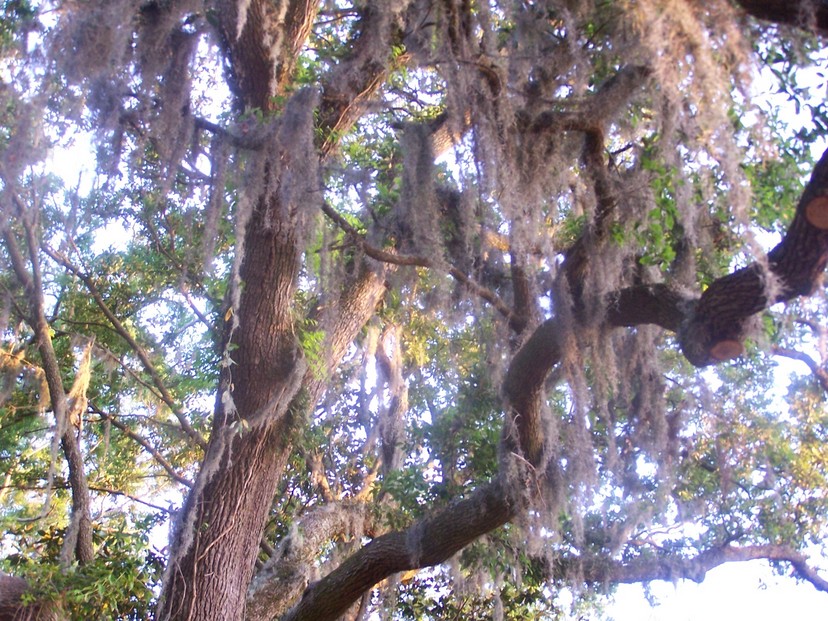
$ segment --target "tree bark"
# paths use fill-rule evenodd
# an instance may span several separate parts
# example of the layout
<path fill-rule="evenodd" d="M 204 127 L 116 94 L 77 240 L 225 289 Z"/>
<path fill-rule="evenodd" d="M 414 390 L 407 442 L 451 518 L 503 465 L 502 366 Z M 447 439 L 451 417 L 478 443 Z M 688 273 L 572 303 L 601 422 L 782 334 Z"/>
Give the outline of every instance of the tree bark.
<path fill-rule="evenodd" d="M 92 538 L 91 501 L 80 444 L 74 428 L 69 422 L 67 398 L 65 393 L 59 365 L 51 339 L 51 328 L 45 314 L 39 255 L 40 246 L 32 221 L 23 204 L 18 200 L 19 217 L 23 224 L 32 272 L 26 268 L 25 260 L 12 230 L 8 227 L 3 233 L 6 246 L 17 280 L 26 292 L 30 315 L 28 319 L 35 335 L 49 392 L 50 401 L 55 420 L 55 440 L 59 442 L 67 462 L 70 486 L 72 491 L 72 509 L 61 552 L 61 564 L 66 569 L 72 562 L 87 563 L 94 559 L 94 550 Z M 55 445 L 53 445 L 53 459 L 57 458 Z"/>
<path fill-rule="evenodd" d="M 231 334 L 233 364 L 225 371 L 214 418 L 213 431 L 201 471 L 182 511 L 159 607 L 159 619 L 240 619 L 245 614 L 245 598 L 269 506 L 292 447 L 292 438 L 324 388 L 324 380 L 308 369 L 294 335 L 292 309 L 304 239 L 301 224 L 286 217 L 277 197 L 264 193 L 258 200 L 245 234 L 240 276 L 244 284 L 237 310 L 239 327 Z M 286 619 L 333 619 L 345 612 L 359 597 L 379 581 L 397 571 L 439 564 L 481 535 L 511 520 L 521 508 L 508 484 L 499 477 L 470 496 L 403 530 L 378 537 L 323 579 L 309 587 Z M 714 284 L 698 302 L 654 286 L 619 292 L 606 316 L 611 325 L 637 325 L 651 321 L 679 332 L 686 356 L 696 365 L 716 362 L 716 346 L 724 341 L 741 340 L 747 319 L 770 303 L 759 267 L 751 267 Z M 315 4 L 294 0 L 280 4 L 255 0 L 249 3 L 221 2 L 218 14 L 237 93 L 245 107 L 274 111 L 292 68 L 291 54 L 300 48 L 316 10 Z M 335 150 L 340 135 L 363 113 L 362 102 L 379 87 L 390 63 L 389 29 L 369 2 L 350 56 L 340 62 L 322 86 L 317 145 L 320 159 Z M 504 445 L 534 467 L 542 465 L 546 439 L 540 417 L 546 377 L 560 359 L 560 323 L 551 319 L 537 328 L 513 359 L 504 387 L 508 410 Z M 771 270 L 783 281 L 784 295 L 801 295 L 825 265 L 824 233 L 814 233 L 812 225 L 795 220 L 789 232 L 793 249 L 770 253 Z M 339 301 L 343 319 L 329 332 L 329 370 L 335 367 L 357 330 L 368 320 L 382 293 L 382 279 L 370 269 Z M 265 174 L 278 175 L 281 160 L 290 155 L 283 150 L 264 161 Z M 257 597 L 266 597 L 266 580 L 250 594 L 257 610 L 273 610 Z M 277 35 L 283 39 L 277 48 L 265 46 L 264 40 Z M 599 133 L 590 133 L 591 146 L 602 148 Z M 719 291 L 737 291 L 737 300 L 720 296 Z M 273 21 L 278 8 L 285 8 L 279 23 Z M 608 193 L 599 197 L 608 204 L 614 199 Z M 806 265 L 807 278 L 797 280 Z"/>
<path fill-rule="evenodd" d="M 350 557 L 326 577 L 308 587 L 297 605 L 283 617 L 282 621 L 322 621 L 337 619 L 366 591 L 388 576 L 406 570 L 433 566 L 446 560 L 482 535 L 504 524 L 516 516 L 521 507 L 507 484 L 498 479 L 480 488 L 468 498 L 454 503 L 447 508 L 417 522 L 404 531 L 396 531 L 377 538 Z"/>
<path fill-rule="evenodd" d="M 817 164 L 798 204 L 794 219 L 781 242 L 769 252 L 765 263 L 757 262 L 713 282 L 688 315 L 678 333 L 683 353 L 692 364 L 701 367 L 720 361 L 713 353 L 717 344 L 726 341 L 742 342 L 747 335 L 749 318 L 775 303 L 788 301 L 794 297 L 811 294 L 828 262 L 828 231 L 812 224 L 807 217 L 808 206 L 828 193 L 828 149 Z"/>
<path fill-rule="evenodd" d="M 25 579 L 0 573 L 0 621 L 62 621 L 67 618 L 58 605 L 53 603 L 36 602 L 23 605 L 23 597 L 29 593 L 29 586 Z"/>
<path fill-rule="evenodd" d="M 294 333 L 293 306 L 306 227 L 300 219 L 312 216 L 313 203 L 298 205 L 299 215 L 268 191 L 258 198 L 246 228 L 240 274 L 243 285 L 238 304 L 238 327 L 231 330 L 229 354 L 234 362 L 224 371 L 209 445 L 196 482 L 180 515 L 158 609 L 159 619 L 215 620 L 243 618 L 247 594 L 268 511 L 291 450 L 294 435 L 324 389 L 324 377 L 308 368 Z M 290 75 L 285 68 L 293 60 L 290 51 L 302 46 L 318 4 L 292 1 L 283 22 L 271 21 L 264 2 L 253 0 L 241 36 L 236 39 L 239 3 L 222 3 L 222 30 L 236 77 L 239 96 L 246 106 L 271 110 Z M 328 371 L 336 367 L 357 332 L 372 315 L 385 287 L 380 270 L 367 268 L 339 300 L 339 319 L 328 329 Z M 347 83 L 340 85 L 335 98 L 323 96 L 320 114 L 322 134 L 332 134 L 353 122 L 354 102 L 378 87 L 389 58 L 382 57 L 357 74 L 347 71 Z M 270 188 L 283 162 L 291 159 L 289 143 L 263 161 L 264 188 Z M 266 35 L 291 36 L 273 56 L 260 42 Z M 387 36 L 388 32 L 366 29 L 361 32 L 367 38 Z M 325 142 L 320 158 L 333 149 L 333 143 Z M 262 82 L 270 86 L 262 93 Z M 357 40 L 357 56 L 362 48 Z"/>
<path fill-rule="evenodd" d="M 719 333 L 709 327 L 722 325 L 715 319 L 726 312 L 730 334 L 742 335 L 748 318 L 771 303 L 808 293 L 825 266 L 828 244 L 825 233 L 805 220 L 805 206 L 828 191 L 828 150 L 817 165 L 801 200 L 795 218 L 782 242 L 769 255 L 769 263 L 780 284 L 777 294 L 768 298 L 758 265 L 749 267 L 717 280 L 699 300 L 664 285 L 644 285 L 628 288 L 609 297 L 605 320 L 608 326 L 619 327 L 652 323 L 679 333 L 683 344 L 696 339 L 704 344 L 704 356 L 689 358 L 693 363 L 711 364 L 718 361 L 710 355 L 712 347 L 723 340 L 708 336 Z M 328 621 L 344 613 L 364 592 L 394 573 L 441 563 L 480 536 L 516 517 L 521 507 L 510 495 L 512 485 L 497 479 L 475 492 L 470 498 L 450 506 L 408 528 L 376 538 L 323 579 L 308 588 L 297 605 L 282 619 L 286 621 Z M 552 368 L 560 362 L 561 323 L 553 317 L 538 326 L 512 359 L 503 386 L 508 416 L 504 429 L 504 449 L 518 454 L 533 468 L 543 463 L 545 437 L 540 414 L 545 382 Z M 707 551 L 694 563 L 667 562 L 602 568 L 602 575 L 618 582 L 666 578 L 684 573 L 691 577 L 729 560 L 746 560 L 746 556 L 786 560 L 819 588 L 821 578 L 809 572 L 803 558 L 780 555 L 766 549 L 740 552 L 734 547 Z M 592 569 L 596 581 L 600 570 Z"/>

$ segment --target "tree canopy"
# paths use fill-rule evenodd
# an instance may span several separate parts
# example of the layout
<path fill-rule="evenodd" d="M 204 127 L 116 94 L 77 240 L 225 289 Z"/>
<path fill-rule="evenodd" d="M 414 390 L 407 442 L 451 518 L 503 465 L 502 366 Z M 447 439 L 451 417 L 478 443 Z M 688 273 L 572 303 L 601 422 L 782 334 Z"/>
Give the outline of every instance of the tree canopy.
<path fill-rule="evenodd" d="M 559 593 L 574 593 L 575 605 L 595 610 L 617 584 L 702 578 L 718 564 L 758 559 L 828 592 L 828 576 L 819 573 L 828 518 L 828 334 L 823 273 L 828 257 L 828 155 L 813 155 L 828 131 L 820 72 L 828 15 L 820 2 L 697 0 L 320 0 L 3 0 L 0 27 L 0 453 L 5 466 L 0 496 L 5 576 L 0 574 L 0 618 L 209 620 L 506 619 L 562 618 L 571 611 Z M 803 371 L 782 391 L 779 360 L 795 361 Z"/>

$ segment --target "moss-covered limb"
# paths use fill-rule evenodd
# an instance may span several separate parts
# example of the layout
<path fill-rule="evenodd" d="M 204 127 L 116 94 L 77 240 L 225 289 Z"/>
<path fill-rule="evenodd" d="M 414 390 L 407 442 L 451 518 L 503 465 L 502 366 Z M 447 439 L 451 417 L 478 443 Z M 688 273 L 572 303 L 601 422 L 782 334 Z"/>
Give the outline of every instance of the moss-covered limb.
<path fill-rule="evenodd" d="M 621 290 L 608 298 L 605 319 L 607 324 L 614 327 L 631 327 L 644 324 L 653 324 L 677 333 L 696 299 L 664 283 L 636 285 Z"/>
<path fill-rule="evenodd" d="M 481 488 L 469 498 L 449 506 L 431 517 L 418 521 L 406 530 L 392 532 L 377 538 L 351 557 L 326 577 L 307 588 L 298 604 L 282 620 L 289 621 L 335 619 L 357 601 L 361 594 L 388 576 L 403 571 L 431 566 L 443 562 L 475 539 L 514 518 L 519 508 L 499 479 Z M 660 580 L 690 579 L 701 582 L 709 571 L 723 564 L 763 559 L 790 563 L 799 577 L 810 582 L 819 590 L 828 591 L 828 582 L 809 566 L 806 557 L 789 547 L 773 545 L 738 546 L 728 544 L 706 550 L 692 558 L 678 557 L 638 558 L 628 562 L 588 558 L 562 559 L 555 566 L 562 577 L 573 572 L 587 582 L 598 584 L 639 583 Z"/>
<path fill-rule="evenodd" d="M 246 109 L 272 110 L 276 103 L 275 98 L 282 94 L 289 83 L 299 52 L 309 34 L 320 5 L 306 0 L 281 0 L 274 2 L 263 0 L 254 0 L 244 3 L 231 0 L 224 0 L 217 3 L 216 9 L 218 30 L 232 69 L 231 86 Z"/>
<path fill-rule="evenodd" d="M 318 116 L 319 146 L 323 158 L 335 151 L 343 134 L 364 114 L 367 102 L 383 83 L 392 68 L 405 65 L 410 58 L 405 54 L 394 55 L 391 51 L 395 40 L 401 33 L 392 26 L 385 11 L 373 2 L 368 2 L 362 12 L 357 34 L 348 47 L 349 52 L 326 77 L 322 83 L 322 97 Z"/>
<path fill-rule="evenodd" d="M 534 117 L 524 119 L 526 132 L 555 136 L 559 131 L 579 131 L 585 136 L 581 159 L 591 181 L 596 199 L 596 208 L 588 227 L 567 250 L 563 270 L 576 305 L 581 306 L 583 302 L 583 291 L 591 257 L 597 244 L 607 236 L 607 231 L 617 207 L 617 184 L 607 167 L 605 149 L 605 127 L 615 119 L 621 110 L 648 81 L 653 72 L 649 67 L 628 64 L 608 80 L 578 109 L 565 111 L 547 110 Z"/>
<path fill-rule="evenodd" d="M 291 603 L 297 601 L 308 585 L 311 576 L 315 570 L 315 565 L 319 552 L 330 540 L 343 535 L 358 537 L 371 530 L 372 515 L 370 506 L 363 502 L 346 502 L 328 504 L 314 509 L 302 517 L 293 527 L 290 534 L 282 540 L 271 558 L 253 580 L 248 595 L 246 618 L 252 620 L 276 618 L 285 613 Z"/>
<path fill-rule="evenodd" d="M 479 489 L 466 499 L 454 503 L 432 515 L 416 522 L 405 530 L 388 533 L 375 539 L 349 558 L 327 576 L 307 588 L 298 604 L 283 617 L 282 621 L 326 621 L 336 619 L 348 609 L 366 591 L 382 580 L 398 572 L 432 566 L 445 561 L 479 537 L 513 519 L 520 509 L 510 493 L 508 484 L 498 478 Z"/>
<path fill-rule="evenodd" d="M 828 151 L 826 151 L 816 166 L 799 202 L 794 219 L 781 242 L 768 253 L 766 263 L 757 262 L 714 281 L 702 295 L 679 334 L 683 353 L 692 364 L 699 367 L 713 364 L 719 360 L 715 354 L 716 345 L 725 341 L 742 342 L 746 334 L 749 319 L 758 312 L 773 304 L 811 293 L 828 261 L 828 231 L 813 224 L 808 217 L 808 207 L 816 201 L 823 201 L 828 192 Z"/>
<path fill-rule="evenodd" d="M 561 354 L 560 337 L 561 327 L 558 320 L 553 318 L 539 325 L 514 356 L 503 384 L 503 392 L 511 421 L 518 433 L 517 442 L 510 442 L 510 437 L 506 438 L 507 446 L 512 450 L 519 453 L 533 466 L 539 466 L 543 457 L 544 437 L 541 415 L 542 402 L 545 396 L 544 383 L 550 371 L 560 360 Z"/>
<path fill-rule="evenodd" d="M 697 302 L 690 296 L 663 284 L 634 286 L 620 291 L 609 299 L 604 321 L 609 325 L 619 327 L 651 323 L 679 333 L 682 349 L 689 361 L 697 366 L 712 364 L 739 355 L 749 319 L 768 305 L 810 292 L 828 260 L 828 232 L 811 225 L 806 216 L 807 206 L 828 192 L 828 150 L 816 167 L 799 203 L 795 218 L 784 240 L 768 254 L 768 268 L 754 264 L 715 281 Z M 547 374 L 560 358 L 560 327 L 556 319 L 550 319 L 540 326 L 515 355 L 504 383 L 504 394 L 509 405 L 515 410 L 514 421 L 519 433 L 520 448 L 530 463 L 538 464 L 542 454 L 543 436 L 540 426 L 540 396 Z M 777 281 L 772 288 L 767 281 L 770 277 Z"/>
<path fill-rule="evenodd" d="M 697 302 L 689 295 L 663 284 L 634 286 L 620 291 L 609 299 L 605 316 L 607 325 L 619 327 L 652 323 L 678 333 L 684 355 L 696 366 L 705 366 L 739 355 L 750 318 L 771 304 L 810 293 L 828 261 L 828 232 L 811 224 L 807 217 L 807 206 L 828 194 L 828 150 L 814 169 L 812 177 L 800 200 L 795 217 L 783 241 L 769 253 L 766 267 L 756 263 L 715 281 Z M 521 451 L 535 465 L 541 459 L 543 440 L 540 424 L 540 396 L 547 375 L 560 358 L 560 326 L 555 318 L 540 325 L 514 357 L 504 383 L 504 394 L 508 403 L 515 411 L 514 420 L 519 433 Z"/>
<path fill-rule="evenodd" d="M 828 592 L 828 581 L 809 565 L 806 557 L 789 546 L 768 544 L 739 546 L 730 543 L 705 550 L 693 557 L 664 555 L 652 556 L 642 555 L 628 561 L 618 561 L 608 558 L 581 558 L 561 559 L 555 567 L 562 576 L 573 574 L 580 576 L 588 583 L 599 584 L 643 583 L 659 580 L 671 581 L 684 580 L 703 581 L 709 571 L 727 563 L 763 560 L 789 563 L 798 577 L 809 582 L 818 590 Z"/>

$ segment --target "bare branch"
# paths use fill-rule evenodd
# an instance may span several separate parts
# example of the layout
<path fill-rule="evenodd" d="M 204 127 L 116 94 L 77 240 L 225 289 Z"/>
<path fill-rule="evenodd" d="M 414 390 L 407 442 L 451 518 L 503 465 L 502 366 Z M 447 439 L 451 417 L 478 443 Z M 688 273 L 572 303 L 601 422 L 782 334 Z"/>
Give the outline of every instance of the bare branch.
<path fill-rule="evenodd" d="M 773 346 L 770 353 L 805 363 L 808 367 L 815 378 L 826 393 L 828 393 L 828 372 L 823 368 L 810 356 L 802 352 L 778 346 Z"/>
<path fill-rule="evenodd" d="M 570 565 L 582 574 L 587 582 L 599 584 L 616 583 L 642 583 L 658 580 L 674 581 L 678 579 L 688 579 L 701 583 L 709 571 L 726 563 L 760 560 L 791 563 L 796 576 L 809 582 L 820 591 L 828 592 L 828 581 L 821 577 L 818 572 L 808 565 L 807 557 L 787 546 L 773 544 L 740 546 L 726 544 L 705 551 L 692 558 L 663 556 L 651 557 L 641 557 L 629 562 L 620 562 L 603 559 L 571 559 L 562 562 L 560 566 Z"/>

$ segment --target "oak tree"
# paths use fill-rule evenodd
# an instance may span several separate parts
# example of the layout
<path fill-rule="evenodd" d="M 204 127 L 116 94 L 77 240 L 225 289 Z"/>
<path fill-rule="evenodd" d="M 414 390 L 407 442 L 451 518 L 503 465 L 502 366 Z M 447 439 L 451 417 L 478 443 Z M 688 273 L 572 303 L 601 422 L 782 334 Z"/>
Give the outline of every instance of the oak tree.
<path fill-rule="evenodd" d="M 43 618 L 269 619 L 456 618 L 534 618 L 561 613 L 557 592 L 570 588 L 587 605 L 620 584 L 702 577 L 719 564 L 763 558 L 826 592 L 828 583 L 811 562 L 825 533 L 828 361 L 822 276 L 828 256 L 828 153 L 814 163 L 809 151 L 828 132 L 828 114 L 797 73 L 818 64 L 828 20 L 821 3 L 756 1 L 213 0 L 5 0 L 0 28 L 0 173 L 2 313 L 0 369 L 0 454 L 7 466 L 0 497 L 9 575 L 0 580 L 0 612 Z M 808 365 L 786 397 L 773 395 L 775 361 L 786 357 Z M 802 128 L 791 127 L 766 91 L 770 84 L 806 115 Z M 169 524 L 169 546 L 158 551 L 158 531 Z"/>

